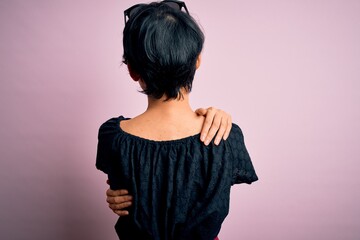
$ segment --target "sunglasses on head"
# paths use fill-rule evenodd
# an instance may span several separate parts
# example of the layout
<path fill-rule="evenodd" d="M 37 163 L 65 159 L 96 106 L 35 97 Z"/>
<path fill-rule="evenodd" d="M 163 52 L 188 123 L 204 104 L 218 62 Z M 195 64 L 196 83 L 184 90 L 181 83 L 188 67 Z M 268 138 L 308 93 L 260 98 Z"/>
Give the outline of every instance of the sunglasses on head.
<path fill-rule="evenodd" d="M 181 11 L 183 8 L 187 14 L 189 14 L 188 10 L 185 4 L 185 2 L 173 0 L 163 0 L 165 1 L 161 1 L 161 3 L 165 4 L 170 7 L 177 10 Z M 124 11 L 124 17 L 125 25 L 128 20 L 129 20 L 139 7 L 146 5 L 148 4 L 137 4 L 133 6 Z"/>

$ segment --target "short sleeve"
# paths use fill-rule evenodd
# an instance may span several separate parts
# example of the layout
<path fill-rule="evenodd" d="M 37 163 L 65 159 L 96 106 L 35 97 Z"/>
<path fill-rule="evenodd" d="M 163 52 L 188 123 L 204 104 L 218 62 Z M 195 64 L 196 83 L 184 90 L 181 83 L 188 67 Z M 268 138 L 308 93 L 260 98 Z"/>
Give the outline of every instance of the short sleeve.
<path fill-rule="evenodd" d="M 233 158 L 232 185 L 235 184 L 245 183 L 250 184 L 253 182 L 258 180 L 257 176 L 250 157 L 245 145 L 244 141 L 244 137 L 240 128 L 234 123 L 232 128 L 230 136 L 228 140 L 231 147 L 232 154 Z"/>
<path fill-rule="evenodd" d="M 117 127 L 116 129 L 117 123 L 116 118 L 114 118 L 109 120 L 100 126 L 98 136 L 98 142 L 96 160 L 96 168 L 102 171 L 107 174 L 109 173 L 111 166 L 111 161 L 113 157 L 113 152 L 112 147 Z"/>

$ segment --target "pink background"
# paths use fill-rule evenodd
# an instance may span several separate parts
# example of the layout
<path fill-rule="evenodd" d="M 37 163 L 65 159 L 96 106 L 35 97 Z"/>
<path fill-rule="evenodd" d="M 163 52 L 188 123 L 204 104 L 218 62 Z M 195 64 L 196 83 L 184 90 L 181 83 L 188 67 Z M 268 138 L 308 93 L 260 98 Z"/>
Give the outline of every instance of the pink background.
<path fill-rule="evenodd" d="M 224 223 L 220 236 L 221 240 L 257 239 L 360 239 L 360 145 L 360 1 L 353 0 L 275 1 L 251 1 L 225 0 L 221 1 L 187 1 L 188 8 L 200 22 L 206 34 L 206 43 L 203 55 L 203 63 L 196 76 L 192 98 L 193 108 L 215 106 L 231 113 L 234 121 L 243 128 L 247 145 L 260 178 L 254 185 L 238 185 L 232 189 L 230 214 Z M 105 204 L 106 176 L 94 168 L 98 126 L 110 117 L 121 115 L 132 116 L 144 111 L 146 98 L 137 92 L 138 86 L 129 78 L 125 65 L 121 66 L 122 46 L 123 10 L 138 2 L 134 0 L 117 1 L 73 0 L 54 1 L 42 0 L 0 0 L 0 113 L 1 158 L 0 167 L 0 239 L 117 239 L 113 227 L 116 217 Z"/>

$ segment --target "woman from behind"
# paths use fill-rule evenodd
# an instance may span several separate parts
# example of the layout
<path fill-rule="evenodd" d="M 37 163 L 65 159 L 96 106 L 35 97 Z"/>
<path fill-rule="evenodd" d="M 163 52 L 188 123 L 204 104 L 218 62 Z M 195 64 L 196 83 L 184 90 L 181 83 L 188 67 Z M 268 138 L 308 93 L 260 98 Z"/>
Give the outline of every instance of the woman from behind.
<path fill-rule="evenodd" d="M 115 228 L 121 240 L 171 240 L 175 239 L 192 240 L 212 240 L 216 238 L 222 223 L 228 213 L 230 188 L 234 183 L 250 183 L 258 179 L 244 144 L 242 132 L 238 126 L 234 124 L 227 140 L 219 143 L 203 144 L 200 140 L 200 133 L 204 120 L 204 116 L 198 116 L 192 109 L 189 102 L 189 97 L 195 73 L 201 62 L 201 53 L 204 41 L 204 36 L 198 25 L 189 14 L 183 2 L 169 0 L 158 3 L 138 4 L 125 11 L 126 24 L 123 35 L 124 54 L 123 58 L 128 67 L 131 78 L 139 83 L 147 97 L 148 107 L 145 112 L 131 119 L 122 116 L 108 120 L 100 127 L 96 167 L 108 174 L 111 189 L 127 189 L 133 197 L 133 203 L 129 216 L 119 218 Z"/>

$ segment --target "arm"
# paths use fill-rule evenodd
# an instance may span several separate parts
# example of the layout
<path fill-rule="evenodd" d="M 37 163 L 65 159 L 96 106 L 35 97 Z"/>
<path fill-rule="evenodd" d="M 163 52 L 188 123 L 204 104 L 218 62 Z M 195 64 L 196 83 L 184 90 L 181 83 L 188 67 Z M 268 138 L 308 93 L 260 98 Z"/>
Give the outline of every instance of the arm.
<path fill-rule="evenodd" d="M 205 116 L 205 119 L 200 138 L 202 142 L 206 145 L 208 145 L 214 137 L 216 133 L 216 136 L 214 142 L 217 146 L 220 143 L 221 139 L 225 140 L 228 138 L 232 125 L 232 120 L 230 115 L 220 109 L 210 107 L 206 109 L 200 108 L 195 111 L 199 116 Z M 107 198 L 106 200 L 108 204 L 110 209 L 115 213 L 120 216 L 126 216 L 130 213 L 124 208 L 131 206 L 132 202 L 132 196 L 128 194 L 128 191 L 123 189 L 121 190 L 112 190 L 109 188 L 106 192 Z"/>

